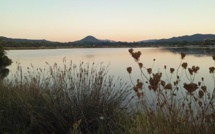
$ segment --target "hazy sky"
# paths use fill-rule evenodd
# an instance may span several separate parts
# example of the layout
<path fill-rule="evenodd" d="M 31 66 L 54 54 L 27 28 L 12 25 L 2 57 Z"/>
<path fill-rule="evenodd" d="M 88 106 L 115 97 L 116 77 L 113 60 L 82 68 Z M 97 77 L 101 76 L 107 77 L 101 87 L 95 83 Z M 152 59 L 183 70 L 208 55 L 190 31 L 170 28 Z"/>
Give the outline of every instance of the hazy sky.
<path fill-rule="evenodd" d="M 174 36 L 189 35 L 197 33 L 210 33 L 215 34 L 215 0 L 0 0 L 0 36 L 16 38 L 41 39 L 45 39 L 53 41 L 58 41 L 65 42 L 78 40 L 88 35 L 92 35 L 100 39 L 109 39 L 119 41 L 138 41 L 147 39 L 168 38 Z"/>

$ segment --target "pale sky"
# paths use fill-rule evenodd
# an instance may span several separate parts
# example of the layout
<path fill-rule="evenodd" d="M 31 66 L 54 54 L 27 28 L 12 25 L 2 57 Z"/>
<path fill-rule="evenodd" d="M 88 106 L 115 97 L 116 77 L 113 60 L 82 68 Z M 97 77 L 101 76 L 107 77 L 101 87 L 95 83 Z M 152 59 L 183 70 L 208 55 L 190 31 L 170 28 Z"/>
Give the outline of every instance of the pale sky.
<path fill-rule="evenodd" d="M 211 34 L 215 34 L 215 0 L 0 0 L 0 36 L 15 38 L 40 39 L 44 39 L 52 41 L 56 41 L 65 42 L 79 40 L 88 35 L 92 35 L 99 39 L 109 39 L 117 41 L 137 41 L 151 39 L 169 38 L 173 36 L 191 35 L 196 33 Z"/>

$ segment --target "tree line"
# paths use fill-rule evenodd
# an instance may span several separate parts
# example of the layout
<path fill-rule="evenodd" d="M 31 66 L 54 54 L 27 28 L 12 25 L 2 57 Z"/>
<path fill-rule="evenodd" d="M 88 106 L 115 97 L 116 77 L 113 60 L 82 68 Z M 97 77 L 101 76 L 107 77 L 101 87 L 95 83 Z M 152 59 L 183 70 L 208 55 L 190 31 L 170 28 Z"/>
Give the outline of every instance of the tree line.
<path fill-rule="evenodd" d="M 88 48 L 97 47 L 95 48 L 104 47 L 148 47 L 167 46 L 174 46 L 176 47 L 193 45 L 191 46 L 202 46 L 215 45 L 215 39 L 208 39 L 200 41 L 185 41 L 167 42 L 144 42 L 111 42 L 107 41 L 95 42 L 82 42 L 78 41 L 74 42 L 64 42 L 66 43 L 58 42 L 54 42 L 43 40 L 39 41 L 33 40 L 24 41 L 26 40 L 21 41 L 11 40 L 13 39 L 8 40 L 7 38 L 0 38 L 1 41 L 5 48 L 6 47 L 11 48 L 11 47 L 16 49 L 21 48 L 31 48 L 29 47 L 39 48 L 43 47 L 48 48 L 59 48 L 63 47 L 76 48 Z"/>

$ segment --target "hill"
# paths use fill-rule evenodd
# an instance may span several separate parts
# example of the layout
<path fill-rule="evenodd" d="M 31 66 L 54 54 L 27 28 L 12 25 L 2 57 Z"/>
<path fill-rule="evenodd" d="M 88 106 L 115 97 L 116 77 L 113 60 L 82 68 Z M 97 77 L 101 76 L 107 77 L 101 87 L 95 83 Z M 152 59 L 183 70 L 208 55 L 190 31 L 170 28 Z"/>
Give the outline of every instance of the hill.
<path fill-rule="evenodd" d="M 94 36 L 90 36 L 90 35 L 80 40 L 79 42 L 93 42 L 93 43 L 97 42 L 101 42 L 103 41 L 96 38 Z"/>
<path fill-rule="evenodd" d="M 13 38 L 9 38 L 1 36 L 0 35 L 0 39 L 2 39 L 8 42 L 13 42 L 22 43 L 20 42 L 24 43 L 31 42 L 36 42 L 40 43 L 41 42 L 51 42 L 44 39 L 39 40 L 38 38 L 38 40 L 30 39 L 25 39 Z"/>
<path fill-rule="evenodd" d="M 9 38 L 0 36 L 0 40 L 5 47 L 21 48 L 21 47 L 25 48 L 32 47 L 39 48 L 44 47 L 42 48 L 51 47 L 55 48 L 66 47 L 82 47 L 80 48 L 87 47 L 144 47 L 149 46 L 147 47 L 159 46 L 163 45 L 167 46 L 172 45 L 170 46 L 176 45 L 180 46 L 181 45 L 185 46 L 186 45 L 214 45 L 215 43 L 215 35 L 213 34 L 195 34 L 193 35 L 187 35 L 169 38 L 170 39 L 157 39 L 145 40 L 137 42 L 129 42 L 113 41 L 108 39 L 104 40 L 98 39 L 93 36 L 90 35 L 80 40 L 71 42 L 63 42 L 65 43 L 59 42 L 55 42 L 42 39 L 43 40 L 25 39 Z"/>
<path fill-rule="evenodd" d="M 185 41 L 189 42 L 198 41 L 202 41 L 208 39 L 215 39 L 215 35 L 213 34 L 196 34 L 192 35 L 188 35 L 176 37 L 174 37 L 167 39 L 160 39 L 155 42 L 180 42 Z"/>

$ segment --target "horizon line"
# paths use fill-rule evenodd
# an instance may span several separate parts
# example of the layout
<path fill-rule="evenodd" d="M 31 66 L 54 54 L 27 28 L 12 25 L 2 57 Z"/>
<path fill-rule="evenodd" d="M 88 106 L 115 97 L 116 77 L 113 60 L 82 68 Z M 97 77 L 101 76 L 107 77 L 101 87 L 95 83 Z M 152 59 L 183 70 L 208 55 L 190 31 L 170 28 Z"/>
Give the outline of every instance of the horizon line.
<path fill-rule="evenodd" d="M 53 42 L 58 42 L 63 43 L 74 42 L 79 41 L 89 36 L 91 36 L 99 40 L 107 40 L 117 42 L 126 42 L 130 43 L 133 42 L 137 42 L 150 40 L 154 40 L 169 39 L 175 37 L 189 36 L 194 35 L 200 34 L 203 35 L 209 35 L 207 34 L 212 35 L 215 35 L 215 34 L 211 33 L 206 33 L 206 34 L 204 33 L 197 33 L 193 34 L 189 34 L 174 36 L 166 38 L 161 38 L 157 39 L 159 38 L 155 39 L 156 38 L 152 39 L 154 38 L 140 40 L 136 41 L 119 41 L 118 39 L 118 41 L 110 39 L 99 39 L 96 37 L 92 35 L 88 35 L 80 39 L 71 41 L 57 41 L 45 39 L 43 38 L 44 39 L 35 38 L 31 38 L 15 37 L 10 37 L 2 36 L 1 34 L 0 39 L 1 37 L 6 38 L 14 39 L 29 40 L 43 40 Z"/>

